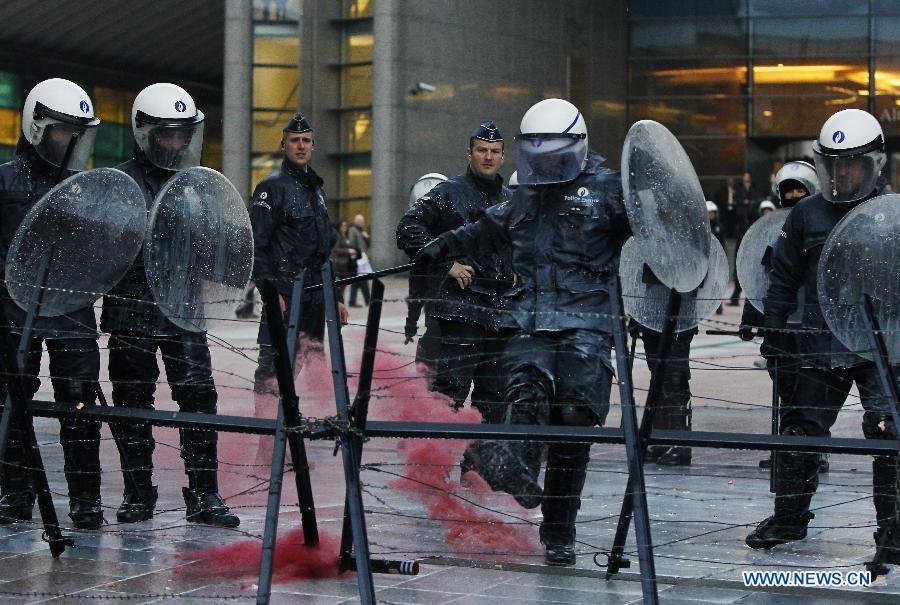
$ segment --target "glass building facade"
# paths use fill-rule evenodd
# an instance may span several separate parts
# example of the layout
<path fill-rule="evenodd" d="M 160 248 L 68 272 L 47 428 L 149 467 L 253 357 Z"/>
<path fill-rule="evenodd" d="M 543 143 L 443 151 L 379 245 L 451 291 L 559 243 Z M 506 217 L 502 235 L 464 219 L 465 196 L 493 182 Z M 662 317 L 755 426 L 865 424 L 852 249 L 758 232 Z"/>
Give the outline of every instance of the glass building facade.
<path fill-rule="evenodd" d="M 893 0 L 683 0 L 677 1 L 633 0 L 629 3 L 627 120 L 652 119 L 665 124 L 679 137 L 692 159 L 709 197 L 728 178 L 751 172 L 755 182 L 764 182 L 778 161 L 803 155 L 825 120 L 839 109 L 856 108 L 870 111 L 882 124 L 890 149 L 900 142 L 900 2 Z M 899 173 L 898 158 L 893 156 L 885 175 L 894 183 Z"/>

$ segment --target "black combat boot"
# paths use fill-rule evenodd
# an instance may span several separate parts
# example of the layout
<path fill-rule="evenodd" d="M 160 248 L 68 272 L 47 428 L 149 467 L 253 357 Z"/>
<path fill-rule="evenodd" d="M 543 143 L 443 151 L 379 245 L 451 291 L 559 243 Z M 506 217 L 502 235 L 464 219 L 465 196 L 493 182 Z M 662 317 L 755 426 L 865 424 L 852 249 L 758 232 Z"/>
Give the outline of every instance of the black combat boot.
<path fill-rule="evenodd" d="M 61 425 L 60 440 L 64 454 L 64 472 L 68 486 L 70 507 L 69 515 L 76 529 L 98 529 L 103 525 L 104 519 L 102 510 L 100 489 L 101 479 L 101 469 L 99 459 L 99 444 L 100 430 L 98 422 L 79 420 L 68 420 Z"/>
<path fill-rule="evenodd" d="M 549 446 L 549 450 L 542 507 L 543 519 L 539 532 L 541 542 L 545 545 L 545 560 L 547 564 L 557 566 L 570 566 L 576 563 L 575 546 L 576 529 L 575 524 L 581 501 L 581 493 L 584 485 L 588 460 L 589 446 L 584 444 L 554 443 Z"/>
<path fill-rule="evenodd" d="M 480 475 L 494 491 L 503 491 L 511 495 L 523 508 L 532 509 L 540 506 L 544 492 L 538 482 L 541 460 L 541 442 L 520 442 L 489 440 L 480 440 L 472 443 L 465 451 L 460 465 L 461 477 L 467 472 L 472 471 Z"/>
<path fill-rule="evenodd" d="M 240 525 L 240 519 L 231 512 L 224 500 L 219 494 L 216 487 L 208 488 L 203 490 L 192 487 L 182 489 L 186 507 L 186 517 L 188 521 L 209 525 L 232 528 Z"/>
<path fill-rule="evenodd" d="M 133 523 L 152 519 L 158 496 L 157 487 L 152 485 L 153 462 L 152 457 L 155 446 L 150 425 L 143 424 L 121 425 L 119 432 L 125 443 L 123 448 L 125 455 L 120 452 L 120 460 L 125 480 L 125 487 L 123 500 L 116 513 L 117 520 L 121 523 Z"/>
<path fill-rule="evenodd" d="M 0 525 L 5 525 L 21 521 L 31 521 L 35 495 L 30 485 L 24 459 L 24 446 L 22 442 L 23 431 L 13 427 L 11 422 L 7 444 L 7 459 L 0 469 Z"/>
<path fill-rule="evenodd" d="M 656 413 L 663 415 L 665 428 L 670 430 L 685 431 L 691 431 L 692 410 L 689 387 L 686 376 L 682 374 L 673 374 L 662 384 L 665 407 Z M 690 447 L 680 446 L 673 446 L 666 449 L 656 460 L 657 464 L 663 466 L 687 466 L 691 465 L 692 451 Z"/>
<path fill-rule="evenodd" d="M 815 454 L 792 452 L 784 452 L 776 456 L 775 483 L 776 487 L 775 514 L 762 522 L 744 541 L 752 549 L 768 549 L 780 544 L 803 539 L 807 536 L 807 526 L 814 516 L 809 510 L 811 499 L 818 485 L 818 470 L 819 456 Z M 782 434 L 805 434 L 801 429 Z"/>
<path fill-rule="evenodd" d="M 217 435 L 213 432 L 181 429 L 182 457 L 185 461 L 189 487 L 182 490 L 186 506 L 186 517 L 188 521 L 223 527 L 237 527 L 240 523 L 240 519 L 230 511 L 224 500 L 218 493 L 217 474 Z"/>

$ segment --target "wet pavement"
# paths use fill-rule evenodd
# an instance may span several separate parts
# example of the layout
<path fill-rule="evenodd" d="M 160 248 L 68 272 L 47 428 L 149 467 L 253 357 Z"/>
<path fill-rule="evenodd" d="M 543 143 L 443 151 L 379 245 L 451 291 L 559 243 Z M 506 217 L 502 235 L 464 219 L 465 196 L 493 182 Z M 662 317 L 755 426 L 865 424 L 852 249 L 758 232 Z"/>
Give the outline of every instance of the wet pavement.
<path fill-rule="evenodd" d="M 378 599 L 391 603 L 463 604 L 582 603 L 640 603 L 642 599 L 633 534 L 626 546 L 633 564 L 610 581 L 604 580 L 605 553 L 611 546 L 626 479 L 624 450 L 616 446 L 594 445 L 578 523 L 578 565 L 564 569 L 544 567 L 537 534 L 540 511 L 521 509 L 509 496 L 492 493 L 476 481 L 460 481 L 457 462 L 463 442 L 372 439 L 365 444 L 362 479 L 372 557 L 421 561 L 419 576 L 375 575 Z M 262 536 L 272 439 L 235 433 L 220 436 L 220 491 L 243 521 L 235 531 L 186 523 L 180 488 L 186 483 L 175 430 L 156 429 L 155 481 L 161 493 L 154 520 L 126 526 L 114 522 L 123 487 L 117 454 L 106 427 L 102 446 L 104 507 L 108 525 L 96 532 L 71 531 L 56 420 L 35 420 L 58 515 L 76 545 L 54 560 L 42 540 L 37 508 L 34 521 L 0 528 L 0 604 L 117 602 L 130 603 L 208 603 L 253 602 L 256 588 L 254 549 Z M 742 540 L 751 527 L 771 513 L 773 498 L 768 489 L 768 473 L 758 468 L 759 452 L 695 449 L 691 467 L 645 467 L 660 603 L 824 604 L 829 603 L 896 603 L 900 592 L 900 569 L 867 588 L 791 588 L 776 592 L 745 589 L 741 572 L 756 570 L 860 571 L 873 553 L 874 508 L 872 504 L 870 459 L 831 455 L 831 471 L 822 477 L 813 505 L 816 516 L 806 540 L 759 553 L 745 547 Z M 770 383 L 764 371 L 754 367 L 758 346 L 731 338 L 700 333 L 692 348 L 693 427 L 700 430 L 768 432 Z M 338 553 L 326 552 L 339 534 L 343 510 L 343 470 L 331 442 L 311 442 L 308 449 L 325 566 L 324 577 L 308 580 L 303 551 L 280 562 L 271 603 L 337 604 L 358 602 L 354 574 L 336 575 L 328 562 Z M 371 418 L 474 421 L 473 411 L 454 415 L 440 398 L 427 392 L 411 361 L 415 345 L 403 345 L 405 281 L 389 279 L 370 414 Z M 253 319 L 218 325 L 213 353 L 221 414 L 274 416 L 274 400 L 254 399 L 252 388 L 257 324 Z M 322 417 L 335 414 L 329 368 L 320 358 L 308 357 L 297 379 L 302 411 L 307 416 Z M 348 365 L 352 373 L 359 363 L 365 309 L 352 309 L 351 324 L 344 331 Z M 300 526 L 292 473 L 287 475 L 279 520 L 282 537 Z M 860 437 L 861 407 L 852 396 L 833 431 L 834 436 Z M 642 402 L 649 377 L 641 360 L 634 365 L 637 400 Z M 726 327 L 739 321 L 739 308 L 725 306 L 725 313 L 705 327 Z M 176 410 L 164 381 L 157 390 L 157 408 Z M 607 426 L 619 425 L 616 390 Z M 46 363 L 40 399 L 50 398 Z M 213 558 L 207 549 L 224 546 Z"/>

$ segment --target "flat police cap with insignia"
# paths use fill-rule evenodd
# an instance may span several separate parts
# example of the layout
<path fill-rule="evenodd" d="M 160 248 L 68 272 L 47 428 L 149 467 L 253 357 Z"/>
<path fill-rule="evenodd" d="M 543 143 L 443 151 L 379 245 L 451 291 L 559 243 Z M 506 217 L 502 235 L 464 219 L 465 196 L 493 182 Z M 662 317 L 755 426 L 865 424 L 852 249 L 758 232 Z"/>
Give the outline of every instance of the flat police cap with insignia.
<path fill-rule="evenodd" d="M 291 132 L 300 133 L 309 132 L 313 130 L 312 126 L 307 119 L 299 111 L 286 125 L 283 129 L 283 132 Z"/>
<path fill-rule="evenodd" d="M 492 120 L 487 120 L 479 125 L 473 132 L 470 138 L 470 145 L 476 139 L 478 139 L 490 142 L 503 142 L 503 137 L 499 130 Z"/>

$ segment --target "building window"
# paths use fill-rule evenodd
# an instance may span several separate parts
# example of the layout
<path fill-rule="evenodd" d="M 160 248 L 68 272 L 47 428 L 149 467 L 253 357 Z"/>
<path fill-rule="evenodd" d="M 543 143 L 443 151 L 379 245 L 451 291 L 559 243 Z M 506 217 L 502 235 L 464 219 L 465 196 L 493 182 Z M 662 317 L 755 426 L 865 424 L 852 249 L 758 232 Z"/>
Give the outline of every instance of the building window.
<path fill-rule="evenodd" d="M 291 21 L 295 22 L 298 21 L 300 14 L 300 0 L 253 0 L 253 18 L 255 21 L 272 22 Z"/>

